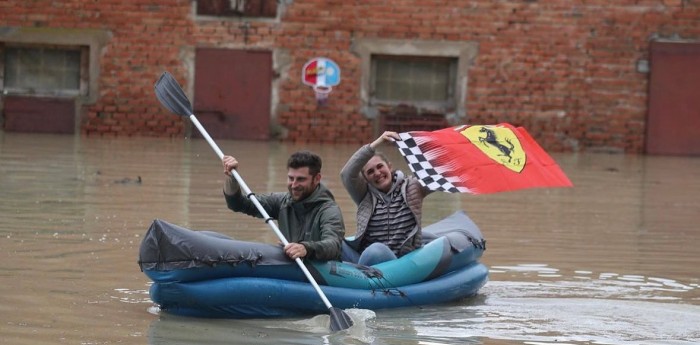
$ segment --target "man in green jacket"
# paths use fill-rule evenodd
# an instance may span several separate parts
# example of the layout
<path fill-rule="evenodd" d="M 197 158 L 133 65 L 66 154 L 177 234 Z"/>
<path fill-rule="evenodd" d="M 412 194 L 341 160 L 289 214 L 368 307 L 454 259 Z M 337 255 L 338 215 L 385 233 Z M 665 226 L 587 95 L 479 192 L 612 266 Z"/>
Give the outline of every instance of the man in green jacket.
<path fill-rule="evenodd" d="M 289 243 L 284 248 L 285 254 L 293 260 L 297 258 L 317 260 L 339 260 L 345 231 L 341 210 L 336 203 L 332 194 L 321 182 L 321 172 L 322 162 L 319 156 L 308 151 L 300 151 L 291 155 L 287 163 L 288 173 L 287 185 L 289 191 L 257 195 L 255 196 L 271 218 L 278 220 L 278 227 Z M 223 161 L 225 173 L 231 177 L 226 179 L 224 186 L 224 194 L 228 208 L 236 212 L 241 212 L 256 217 L 263 218 L 255 206 L 241 191 L 240 187 L 230 172 L 238 167 L 239 163 L 233 156 L 224 156 Z"/>

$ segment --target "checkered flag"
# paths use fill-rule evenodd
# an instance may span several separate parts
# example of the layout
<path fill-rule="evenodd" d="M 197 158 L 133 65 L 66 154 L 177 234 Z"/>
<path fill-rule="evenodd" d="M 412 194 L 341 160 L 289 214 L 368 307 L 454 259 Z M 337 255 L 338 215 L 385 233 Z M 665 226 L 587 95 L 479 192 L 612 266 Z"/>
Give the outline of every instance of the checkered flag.
<path fill-rule="evenodd" d="M 435 167 L 427 155 L 423 151 L 417 140 L 422 139 L 412 137 L 410 133 L 400 133 L 401 140 L 396 142 L 399 149 L 410 169 L 422 185 L 433 191 L 442 191 L 451 193 L 468 192 L 468 188 L 462 186 L 454 178 L 443 176 L 444 167 Z M 453 184 L 455 181 L 458 185 Z"/>
<path fill-rule="evenodd" d="M 538 187 L 571 187 L 572 183 L 556 163 L 534 140 L 524 128 L 503 123 L 495 125 L 464 125 L 432 131 L 416 131 L 399 133 L 400 139 L 396 143 L 410 169 L 421 184 L 431 190 L 458 193 L 484 194 Z"/>

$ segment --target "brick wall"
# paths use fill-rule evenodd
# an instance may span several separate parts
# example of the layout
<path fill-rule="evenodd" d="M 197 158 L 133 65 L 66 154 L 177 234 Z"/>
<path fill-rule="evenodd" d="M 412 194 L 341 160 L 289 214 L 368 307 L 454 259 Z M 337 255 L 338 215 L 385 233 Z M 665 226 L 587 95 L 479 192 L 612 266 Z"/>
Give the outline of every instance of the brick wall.
<path fill-rule="evenodd" d="M 251 21 L 246 33 L 240 21 L 212 20 L 195 20 L 193 2 L 189 0 L 99 0 L 32 1 L 8 0 L 0 2 L 0 23 L 6 27 L 108 29 L 113 35 L 101 53 L 98 102 L 83 106 L 80 131 L 85 135 L 183 136 L 186 122 L 162 109 L 153 95 L 153 84 L 162 71 L 168 70 L 188 88 L 192 82 L 192 56 L 194 47 L 262 48 L 285 52 L 289 58 L 289 68 L 279 71 L 273 118 L 286 135 L 285 140 L 361 143 L 374 138 L 374 124 L 360 112 L 360 60 L 350 50 L 353 38 L 390 38 L 478 42 L 478 55 L 470 67 L 466 101 L 467 122 L 477 124 L 504 122 L 525 126 L 546 149 L 554 151 L 602 150 L 637 153 L 642 151 L 644 140 L 648 74 L 636 72 L 636 61 L 648 58 L 649 40 L 654 37 L 700 40 L 700 0 L 561 0 L 461 1 L 409 0 L 356 2 L 337 0 L 282 0 L 278 20 Z M 316 107 L 311 89 L 301 84 L 299 77 L 302 66 L 310 57 L 327 56 L 342 67 L 343 81 L 334 90 L 326 107 Z"/>

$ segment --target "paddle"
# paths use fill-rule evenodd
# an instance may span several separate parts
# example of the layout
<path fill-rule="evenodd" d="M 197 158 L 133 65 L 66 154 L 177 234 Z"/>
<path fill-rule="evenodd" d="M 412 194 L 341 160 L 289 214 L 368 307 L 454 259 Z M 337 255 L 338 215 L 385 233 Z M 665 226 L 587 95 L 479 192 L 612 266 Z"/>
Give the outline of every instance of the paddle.
<path fill-rule="evenodd" d="M 197 119 L 193 113 L 191 104 L 181 87 L 170 73 L 164 72 L 155 85 L 155 92 L 160 103 L 172 112 L 183 117 L 188 117 L 216 153 L 221 161 L 224 155 L 223 153 Z M 301 269 L 324 303 L 329 310 L 330 318 L 330 328 L 333 332 L 349 328 L 353 325 L 352 319 L 341 309 L 333 307 L 299 257 L 294 260 Z M 231 169 L 231 173 L 238 183 L 242 190 L 256 207 L 265 221 L 275 233 L 281 242 L 285 245 L 289 243 L 279 229 L 275 223 L 265 210 L 235 169 Z"/>

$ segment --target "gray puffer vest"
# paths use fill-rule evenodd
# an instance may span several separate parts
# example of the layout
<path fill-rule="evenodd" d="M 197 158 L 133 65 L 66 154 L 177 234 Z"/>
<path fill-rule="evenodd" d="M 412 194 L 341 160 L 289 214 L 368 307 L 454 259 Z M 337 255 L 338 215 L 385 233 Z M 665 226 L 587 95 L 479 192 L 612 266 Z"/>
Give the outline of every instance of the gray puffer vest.
<path fill-rule="evenodd" d="M 346 243 L 359 252 L 359 247 L 377 203 L 377 196 L 371 192 L 369 184 L 361 173 L 363 166 L 374 156 L 375 152 L 369 145 L 364 145 L 351 157 L 341 171 L 340 175 L 344 186 L 353 200 L 358 205 L 357 214 L 357 230 L 354 239 Z M 422 216 L 422 201 L 431 191 L 421 185 L 415 177 L 408 176 L 401 187 L 404 200 L 413 214 L 417 225 L 405 240 L 399 252 L 399 257 L 422 246 L 421 222 Z M 399 174 L 403 177 L 402 171 L 395 171 Z"/>

